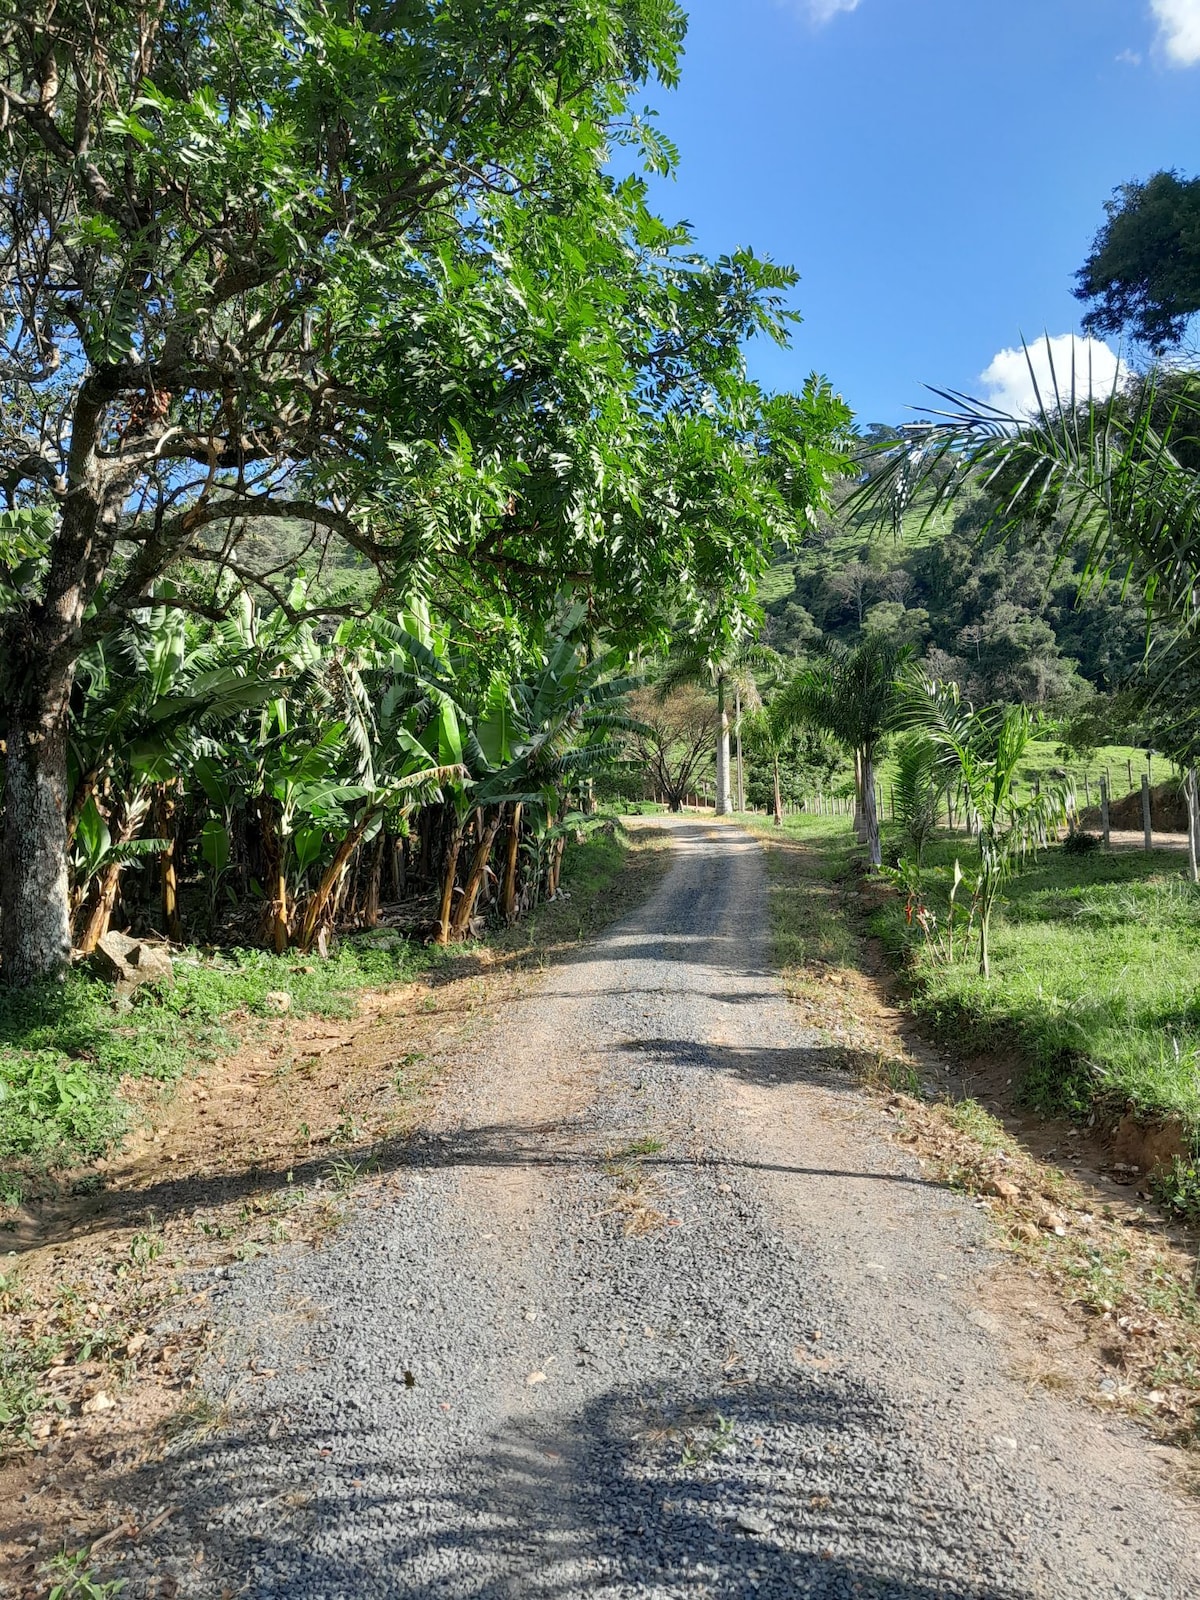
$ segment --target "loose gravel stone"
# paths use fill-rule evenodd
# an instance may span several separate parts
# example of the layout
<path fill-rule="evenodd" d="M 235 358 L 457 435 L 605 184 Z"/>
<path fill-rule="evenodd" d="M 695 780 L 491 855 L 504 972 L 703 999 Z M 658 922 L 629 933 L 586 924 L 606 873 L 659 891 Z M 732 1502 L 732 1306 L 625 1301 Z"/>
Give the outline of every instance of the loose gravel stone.
<path fill-rule="evenodd" d="M 973 1292 L 988 1253 L 977 1218 L 883 1140 L 874 1106 L 830 1066 L 822 1039 L 804 1030 L 769 970 L 762 851 L 736 828 L 677 821 L 678 863 L 644 909 L 549 973 L 541 993 L 506 1008 L 394 1179 L 322 1249 L 265 1257 L 236 1271 L 220 1303 L 225 1344 L 204 1382 L 227 1405 L 228 1426 L 179 1448 L 146 1486 L 146 1500 L 180 1507 L 149 1552 L 125 1563 L 132 1595 L 169 1569 L 184 1595 L 239 1594 L 300 1600 L 670 1599 L 749 1596 L 830 1600 L 1151 1600 L 1194 1597 L 1200 1577 L 1195 1514 L 1169 1494 L 1136 1433 L 1008 1380 L 1009 1351 Z"/>

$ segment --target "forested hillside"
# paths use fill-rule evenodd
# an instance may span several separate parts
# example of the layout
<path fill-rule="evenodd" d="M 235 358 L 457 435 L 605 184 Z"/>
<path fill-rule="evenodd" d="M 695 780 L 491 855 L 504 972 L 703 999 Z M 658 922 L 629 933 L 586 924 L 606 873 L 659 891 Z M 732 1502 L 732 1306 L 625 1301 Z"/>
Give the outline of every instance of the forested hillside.
<path fill-rule="evenodd" d="M 1068 563 L 1057 562 L 1052 535 L 1021 530 L 1001 539 L 981 537 L 987 509 L 978 500 L 928 518 L 921 508 L 909 513 L 897 534 L 845 509 L 846 491 L 841 510 L 824 519 L 804 547 L 780 556 L 764 584 L 765 640 L 787 656 L 810 654 L 826 635 L 851 643 L 865 631 L 879 631 L 911 646 L 936 677 L 957 681 L 966 696 L 977 703 L 1016 701 L 1057 711 L 1091 690 L 1110 694 L 1133 676 L 1144 655 L 1145 621 L 1140 595 L 1122 595 L 1119 583 L 1083 589 L 1084 548 Z"/>

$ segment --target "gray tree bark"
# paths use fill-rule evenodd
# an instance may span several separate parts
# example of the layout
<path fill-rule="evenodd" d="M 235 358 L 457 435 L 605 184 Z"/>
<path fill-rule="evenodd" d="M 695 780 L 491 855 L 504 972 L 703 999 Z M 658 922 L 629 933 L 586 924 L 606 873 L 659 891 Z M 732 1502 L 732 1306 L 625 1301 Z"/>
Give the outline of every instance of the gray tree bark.
<path fill-rule="evenodd" d="M 68 793 L 66 724 L 71 675 L 59 673 L 56 682 L 46 683 L 33 671 L 9 708 L 6 730 L 6 756 L 4 774 L 4 821 L 0 847 L 0 976 L 6 984 L 21 986 L 62 971 L 70 957 L 66 817 Z"/>
<path fill-rule="evenodd" d="M 0 838 L 0 981 L 16 987 L 59 974 L 70 958 L 67 852 L 67 728 L 76 661 L 81 651 L 84 610 L 104 573 L 116 533 L 115 504 L 126 485 L 118 478 L 107 484 L 96 448 L 113 385 L 111 377 L 92 373 L 81 385 L 74 411 L 64 494 L 41 599 L 10 615 L 0 642 L 0 668 L 7 713 L 3 832 Z"/>
<path fill-rule="evenodd" d="M 730 722 L 726 700 L 726 686 L 724 678 L 719 678 L 717 685 L 719 721 L 716 757 L 716 783 L 715 814 L 728 815 L 733 811 L 730 787 Z"/>

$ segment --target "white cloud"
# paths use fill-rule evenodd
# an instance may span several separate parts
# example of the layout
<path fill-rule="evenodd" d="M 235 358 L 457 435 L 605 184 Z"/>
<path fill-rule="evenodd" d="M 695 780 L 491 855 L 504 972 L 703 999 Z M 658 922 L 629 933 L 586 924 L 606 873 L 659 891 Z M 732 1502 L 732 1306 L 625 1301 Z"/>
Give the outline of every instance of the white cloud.
<path fill-rule="evenodd" d="M 1127 64 L 1135 68 L 1140 66 L 1142 62 L 1142 58 L 1141 54 L 1129 49 L 1124 49 L 1114 58 L 1117 63 Z"/>
<path fill-rule="evenodd" d="M 1013 417 L 1036 413 L 1039 389 L 1044 404 L 1050 409 L 1056 404 L 1055 395 L 1066 404 L 1073 394 L 1080 401 L 1092 395 L 1105 398 L 1126 370 L 1116 354 L 1102 341 L 1066 334 L 1029 343 L 1028 348 L 1009 348 L 999 351 L 981 376 L 987 403 Z"/>
<path fill-rule="evenodd" d="M 1174 64 L 1184 67 L 1200 64 L 1200 0 L 1151 0 L 1151 9 L 1158 22 L 1159 36 L 1169 60 Z"/>
<path fill-rule="evenodd" d="M 789 9 L 806 13 L 815 24 L 822 25 L 830 21 L 837 15 L 855 11 L 862 0 L 777 0 L 778 4 L 784 5 Z"/>

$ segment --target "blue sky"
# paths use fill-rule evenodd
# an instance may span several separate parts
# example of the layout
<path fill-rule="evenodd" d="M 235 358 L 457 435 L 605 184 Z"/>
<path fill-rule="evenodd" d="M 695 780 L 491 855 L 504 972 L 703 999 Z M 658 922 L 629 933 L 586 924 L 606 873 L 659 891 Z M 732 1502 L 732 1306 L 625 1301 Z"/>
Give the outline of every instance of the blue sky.
<path fill-rule="evenodd" d="M 680 89 L 658 99 L 661 125 L 681 148 L 679 175 L 654 191 L 661 213 L 690 221 L 709 254 L 745 244 L 797 267 L 803 276 L 794 302 L 805 318 L 789 353 L 758 346 L 751 361 L 757 376 L 777 387 L 796 387 L 813 367 L 828 374 L 864 421 L 903 421 L 928 382 L 1001 397 L 1020 364 L 994 358 L 1026 339 L 1077 332 L 1083 308 L 1069 292 L 1115 185 L 1166 166 L 1200 174 L 1200 0 L 683 0 L 692 18 Z"/>

